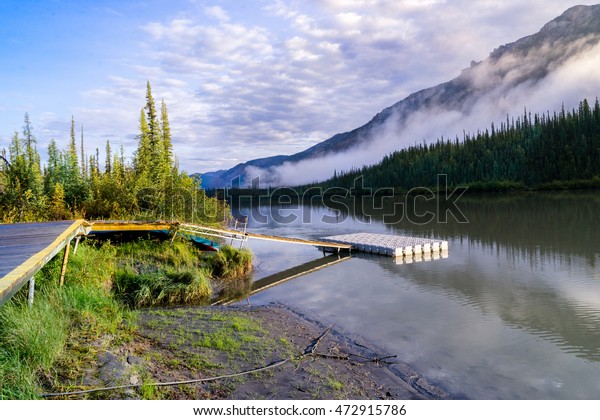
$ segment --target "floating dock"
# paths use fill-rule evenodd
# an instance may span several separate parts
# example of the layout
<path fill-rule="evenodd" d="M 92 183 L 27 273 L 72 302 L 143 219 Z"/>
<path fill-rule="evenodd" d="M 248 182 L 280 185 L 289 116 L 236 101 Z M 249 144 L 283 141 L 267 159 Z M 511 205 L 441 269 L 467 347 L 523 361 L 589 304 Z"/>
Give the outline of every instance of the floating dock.
<path fill-rule="evenodd" d="M 448 248 L 448 242 L 442 240 L 391 235 L 366 233 L 354 233 L 352 234 L 338 235 L 322 238 L 323 241 L 351 245 L 353 249 L 363 252 L 396 257 L 407 257 L 418 256 L 424 254 L 447 252 Z"/>
<path fill-rule="evenodd" d="M 166 235 L 180 234 L 186 237 L 215 237 L 230 241 L 239 241 L 241 248 L 250 238 L 261 240 L 274 241 L 314 246 L 326 252 L 338 253 L 351 250 L 394 257 L 410 262 L 412 258 L 428 260 L 430 256 L 447 255 L 448 245 L 447 241 L 380 234 L 359 233 L 331 236 L 315 240 L 264 235 L 247 232 L 245 226 L 243 231 L 163 221 L 150 222 L 142 221 L 92 221 L 78 220 L 41 223 L 0 224 L 0 306 L 10 299 L 25 283 L 29 282 L 29 302 L 33 303 L 34 276 L 49 260 L 66 247 L 60 279 L 62 285 L 69 254 L 71 240 L 92 233 L 98 235 L 117 232 L 160 232 Z M 214 245 L 212 240 L 207 240 L 210 245 Z"/>

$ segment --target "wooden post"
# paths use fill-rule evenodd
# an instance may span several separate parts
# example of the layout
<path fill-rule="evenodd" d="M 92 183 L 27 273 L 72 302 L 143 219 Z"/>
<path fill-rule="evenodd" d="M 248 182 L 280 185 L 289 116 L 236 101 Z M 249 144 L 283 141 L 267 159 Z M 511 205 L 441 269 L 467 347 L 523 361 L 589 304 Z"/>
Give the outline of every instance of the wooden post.
<path fill-rule="evenodd" d="M 80 243 L 80 238 L 82 237 L 78 236 L 77 235 L 75 244 L 74 248 L 73 253 L 75 256 L 78 247 L 79 241 Z"/>
<path fill-rule="evenodd" d="M 29 307 L 32 307 L 34 300 L 34 299 L 35 280 L 33 275 L 29 280 L 29 286 L 28 303 Z"/>
<path fill-rule="evenodd" d="M 63 286 L 64 284 L 64 277 L 66 270 L 70 249 L 70 240 L 66 245 L 61 272 L 60 279 L 60 285 Z"/>

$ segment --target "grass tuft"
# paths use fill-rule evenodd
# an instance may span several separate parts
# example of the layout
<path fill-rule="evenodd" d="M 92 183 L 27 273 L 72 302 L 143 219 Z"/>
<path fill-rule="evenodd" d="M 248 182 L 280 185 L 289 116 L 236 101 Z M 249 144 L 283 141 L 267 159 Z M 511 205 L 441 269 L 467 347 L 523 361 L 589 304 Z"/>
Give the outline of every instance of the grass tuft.
<path fill-rule="evenodd" d="M 208 264 L 214 277 L 224 279 L 242 278 L 248 275 L 252 270 L 252 253 L 247 249 L 238 249 L 228 246 L 222 246 L 219 252 L 212 254 L 207 258 Z"/>

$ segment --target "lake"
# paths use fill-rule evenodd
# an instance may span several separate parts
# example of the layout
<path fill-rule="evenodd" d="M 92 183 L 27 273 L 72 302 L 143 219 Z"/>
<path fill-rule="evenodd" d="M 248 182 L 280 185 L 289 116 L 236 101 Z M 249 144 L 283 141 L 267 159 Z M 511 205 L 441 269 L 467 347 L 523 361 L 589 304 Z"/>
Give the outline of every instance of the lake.
<path fill-rule="evenodd" d="M 271 235 L 313 238 L 356 232 L 366 232 L 437 238 L 449 241 L 448 257 L 411 262 L 355 253 L 350 259 L 281 284 L 250 297 L 250 303 L 257 305 L 276 301 L 307 309 L 324 321 L 360 335 L 407 363 L 430 381 L 458 398 L 487 399 L 600 399 L 600 193 L 524 193 L 461 197 L 455 204 L 462 214 L 446 214 L 431 200 L 419 199 L 415 206 L 389 198 L 374 204 L 336 205 L 337 210 L 323 204 L 239 207 L 233 212 L 249 216 L 249 231 Z M 256 281 L 281 271 L 324 256 L 315 247 L 251 240 L 247 243 L 255 255 Z"/>

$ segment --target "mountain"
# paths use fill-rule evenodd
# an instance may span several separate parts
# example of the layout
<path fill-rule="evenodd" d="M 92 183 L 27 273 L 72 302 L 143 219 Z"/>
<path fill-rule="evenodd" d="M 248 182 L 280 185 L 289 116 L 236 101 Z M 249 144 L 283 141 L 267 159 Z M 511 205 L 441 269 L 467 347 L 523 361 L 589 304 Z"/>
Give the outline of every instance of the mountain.
<path fill-rule="evenodd" d="M 230 186 L 233 179 L 239 176 L 242 185 L 249 183 L 251 178 L 257 175 L 261 175 L 261 185 L 297 185 L 303 178 L 290 177 L 290 168 L 296 168 L 299 174 L 310 172 L 310 168 L 325 164 L 338 156 L 354 154 L 353 166 L 374 163 L 361 160 L 361 153 L 369 149 L 382 151 L 377 158 L 382 159 L 384 154 L 405 147 L 398 139 L 405 132 L 410 141 L 425 139 L 427 135 L 438 135 L 424 131 L 415 131 L 412 127 L 416 125 L 422 127 L 428 125 L 434 116 L 439 128 L 444 121 L 455 123 L 457 132 L 469 128 L 456 125 L 478 119 L 479 126 L 487 126 L 493 116 L 485 112 L 488 108 L 501 115 L 515 110 L 507 106 L 518 106 L 522 110 L 526 102 L 537 97 L 539 102 L 546 104 L 540 97 L 543 92 L 556 91 L 557 96 L 561 94 L 558 81 L 562 75 L 561 70 L 570 66 L 577 67 L 575 60 L 591 55 L 589 51 L 600 44 L 600 5 L 573 7 L 545 25 L 536 33 L 495 49 L 485 60 L 478 62 L 473 61 L 469 68 L 463 70 L 459 76 L 447 82 L 412 94 L 377 114 L 366 124 L 352 131 L 338 134 L 303 151 L 289 156 L 276 156 L 252 160 L 227 170 L 201 174 L 204 189 Z M 579 101 L 583 94 L 574 92 Z"/>

